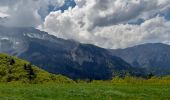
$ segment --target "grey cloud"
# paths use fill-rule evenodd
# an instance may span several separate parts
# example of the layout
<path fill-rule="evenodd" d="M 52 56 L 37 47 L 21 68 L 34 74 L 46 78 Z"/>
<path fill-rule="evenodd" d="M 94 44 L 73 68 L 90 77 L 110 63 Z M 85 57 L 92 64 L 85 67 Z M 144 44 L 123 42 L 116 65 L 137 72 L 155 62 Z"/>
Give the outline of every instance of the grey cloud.
<path fill-rule="evenodd" d="M 38 10 L 41 9 L 48 10 L 48 8 L 47 8 L 49 4 L 55 4 L 57 6 L 61 5 L 59 4 L 64 2 L 61 2 L 63 0 L 0 0 L 1 4 L 0 2 L 0 8 L 1 6 L 6 7 L 8 7 L 8 11 L 6 11 L 6 15 L 7 14 L 9 15 L 8 19 L 4 25 L 10 26 L 31 27 L 29 26 L 34 27 L 35 27 L 43 23 L 39 14 L 38 15 Z"/>

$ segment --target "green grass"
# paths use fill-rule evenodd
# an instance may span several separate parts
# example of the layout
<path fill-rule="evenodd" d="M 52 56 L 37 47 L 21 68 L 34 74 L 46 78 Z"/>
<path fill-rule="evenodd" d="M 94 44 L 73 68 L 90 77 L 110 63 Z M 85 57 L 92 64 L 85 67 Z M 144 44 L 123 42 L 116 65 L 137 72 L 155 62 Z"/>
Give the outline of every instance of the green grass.
<path fill-rule="evenodd" d="M 128 84 L 124 85 L 107 83 L 97 84 L 68 84 L 64 85 L 54 84 L 50 83 L 52 84 L 42 84 L 44 85 L 36 84 L 10 84 L 1 84 L 0 87 L 0 100 L 170 100 L 170 85 L 145 85 L 135 84 L 137 85 Z"/>
<path fill-rule="evenodd" d="M 160 77 L 151 77 L 147 79 L 140 78 L 127 76 L 123 78 L 115 77 L 111 80 L 105 81 L 101 81 L 93 80 L 92 82 L 89 80 L 77 80 L 78 83 L 76 83 L 72 80 L 64 76 L 51 74 L 33 65 L 29 64 L 29 62 L 10 56 L 4 54 L 0 54 L 0 100 L 170 100 L 170 76 Z M 87 82 L 91 82 L 92 83 L 87 83 Z"/>

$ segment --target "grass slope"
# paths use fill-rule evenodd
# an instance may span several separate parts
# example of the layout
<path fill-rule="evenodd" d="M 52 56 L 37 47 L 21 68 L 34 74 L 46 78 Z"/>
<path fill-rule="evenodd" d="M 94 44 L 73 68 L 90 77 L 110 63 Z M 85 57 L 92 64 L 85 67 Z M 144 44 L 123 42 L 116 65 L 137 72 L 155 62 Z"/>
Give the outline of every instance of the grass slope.
<path fill-rule="evenodd" d="M 74 82 L 70 79 L 61 75 L 54 75 L 47 72 L 37 67 L 30 64 L 30 63 L 23 60 L 19 59 L 15 57 L 9 56 L 5 54 L 0 54 L 0 82 L 13 82 L 30 83 L 43 83 L 47 82 L 64 83 L 72 83 Z"/>

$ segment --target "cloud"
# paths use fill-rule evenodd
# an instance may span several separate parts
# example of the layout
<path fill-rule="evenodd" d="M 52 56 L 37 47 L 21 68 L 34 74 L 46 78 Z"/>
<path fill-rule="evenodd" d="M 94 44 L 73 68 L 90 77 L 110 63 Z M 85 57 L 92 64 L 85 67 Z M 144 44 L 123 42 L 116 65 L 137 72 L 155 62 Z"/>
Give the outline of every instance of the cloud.
<path fill-rule="evenodd" d="M 0 7 L 0 18 L 3 18 L 9 16 L 5 13 L 8 9 L 8 7 Z"/>
<path fill-rule="evenodd" d="M 75 0 L 77 5 L 74 9 L 69 9 L 63 13 L 59 11 L 51 12 L 46 18 L 43 27 L 43 29 L 56 36 L 67 39 L 73 39 L 79 41 L 83 43 L 91 43 L 101 47 L 108 48 L 123 48 L 134 45 L 142 43 L 153 42 L 159 42 L 170 43 L 170 21 L 167 20 L 159 14 L 166 13 L 170 6 L 170 0 Z M 139 24 L 129 24 L 129 23 L 141 19 L 144 21 Z"/>
<path fill-rule="evenodd" d="M 48 6 L 50 5 L 54 5 L 59 6 L 65 1 L 62 0 L 0 0 L 1 4 L 0 2 L 0 8 L 4 7 L 8 9 L 2 14 L 10 15 L 8 17 L 8 19 L 5 24 L 5 25 L 10 26 L 31 27 L 29 26 L 34 27 L 35 27 L 43 23 L 42 22 L 40 15 L 38 13 L 39 10 L 42 9 L 43 9 L 44 13 L 42 14 L 45 14 L 45 11 L 48 10 Z M 0 12 L 1 13 L 2 13 L 1 9 Z"/>

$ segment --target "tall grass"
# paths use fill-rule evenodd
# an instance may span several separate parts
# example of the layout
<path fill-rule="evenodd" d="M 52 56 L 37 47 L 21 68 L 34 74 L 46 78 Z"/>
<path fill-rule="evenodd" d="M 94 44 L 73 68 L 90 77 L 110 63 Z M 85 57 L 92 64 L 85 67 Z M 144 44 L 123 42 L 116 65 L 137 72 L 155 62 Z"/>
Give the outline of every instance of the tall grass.
<path fill-rule="evenodd" d="M 94 80 L 91 82 L 90 83 L 99 84 L 107 83 L 108 84 L 133 84 L 131 85 L 135 84 L 139 85 L 137 84 L 142 85 L 170 85 L 170 76 L 162 77 L 153 77 L 149 79 L 140 78 L 127 76 L 128 77 L 123 78 L 115 77 L 111 80 L 105 81 L 98 80 Z M 87 83 L 89 82 L 84 82 L 84 83 Z M 83 82 L 81 81 L 82 84 Z"/>

